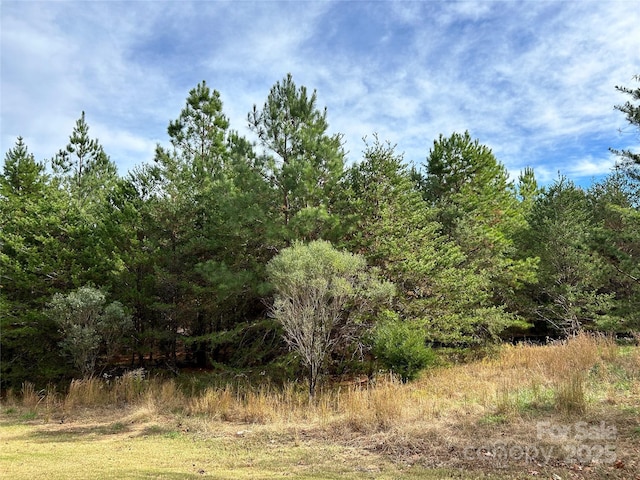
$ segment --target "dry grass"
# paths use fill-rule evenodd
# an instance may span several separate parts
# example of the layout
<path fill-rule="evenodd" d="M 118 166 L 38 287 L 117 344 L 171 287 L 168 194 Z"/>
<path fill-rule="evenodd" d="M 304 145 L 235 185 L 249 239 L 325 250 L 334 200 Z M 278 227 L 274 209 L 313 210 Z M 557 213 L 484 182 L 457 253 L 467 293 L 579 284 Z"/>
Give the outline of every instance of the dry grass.
<path fill-rule="evenodd" d="M 569 415 L 586 413 L 589 405 L 590 383 L 609 384 L 611 379 L 602 372 L 594 375 L 592 371 L 605 365 L 621 365 L 618 348 L 613 340 L 602 336 L 580 335 L 567 341 L 536 347 L 526 345 L 504 346 L 500 357 L 491 363 L 485 373 L 498 375 L 502 378 L 497 384 L 497 408 L 504 413 L 512 413 L 550 409 Z M 637 377 L 640 367 L 636 353 L 635 362 L 626 362 L 626 370 Z"/>
<path fill-rule="evenodd" d="M 581 335 L 567 341 L 545 346 L 505 345 L 498 356 L 469 364 L 438 368 L 427 372 L 421 379 L 405 385 L 392 375 L 380 375 L 372 385 L 356 382 L 352 385 L 328 386 L 311 403 L 303 386 L 292 383 L 282 387 L 275 387 L 268 384 L 257 387 L 230 385 L 206 388 L 203 392 L 185 394 L 174 380 L 145 378 L 145 371 L 137 370 L 111 380 L 92 378 L 72 381 L 66 395 L 61 395 L 53 388 L 35 392 L 34 386 L 25 382 L 19 397 L 9 394 L 4 404 L 18 404 L 29 410 L 60 410 L 69 414 L 80 407 L 143 406 L 149 410 L 166 413 L 181 412 L 186 415 L 205 417 L 212 421 L 293 424 L 302 422 L 335 426 L 338 422 L 355 431 L 363 432 L 382 431 L 418 420 L 433 420 L 453 416 L 493 413 L 513 416 L 551 410 L 569 415 L 584 414 L 597 398 L 604 402 L 619 394 L 621 382 L 629 388 L 636 388 L 640 374 L 640 352 L 631 348 L 628 354 L 621 355 L 615 343 L 604 337 Z"/>
<path fill-rule="evenodd" d="M 115 406 L 121 414 L 113 429 L 123 428 L 128 431 L 136 425 L 164 429 L 163 425 L 172 425 L 173 431 L 203 439 L 219 438 L 221 431 L 244 439 L 246 432 L 263 432 L 258 444 L 267 449 L 275 442 L 298 446 L 311 444 L 323 451 L 328 448 L 351 449 L 361 456 L 379 455 L 400 465 L 421 465 L 425 468 L 448 467 L 497 472 L 490 449 L 481 446 L 502 442 L 515 448 L 545 444 L 536 435 L 536 426 L 542 421 L 555 425 L 572 425 L 579 421 L 595 424 L 601 422 L 618 427 L 617 454 L 621 462 L 616 468 L 608 464 L 583 468 L 577 478 L 586 471 L 614 478 L 623 478 L 640 465 L 636 459 L 640 457 L 640 349 L 632 347 L 619 348 L 608 338 L 582 335 L 568 341 L 545 346 L 504 346 L 495 357 L 467 364 L 442 367 L 428 371 L 416 382 L 405 385 L 392 376 L 384 375 L 371 384 L 328 386 L 310 403 L 304 386 L 292 383 L 283 388 L 266 385 L 258 387 L 228 385 L 185 394 L 174 381 L 145 378 L 141 370 L 112 380 L 92 379 L 73 381 L 66 396 L 51 389 L 37 392 L 30 384 L 24 384 L 20 396 L 7 396 L 3 407 L 32 412 L 45 423 L 94 421 L 90 415 L 103 415 Z M 542 471 L 539 466 L 526 465 L 521 459 L 507 475 L 512 478 L 515 472 Z M 560 455 L 544 468 L 572 469 Z"/>

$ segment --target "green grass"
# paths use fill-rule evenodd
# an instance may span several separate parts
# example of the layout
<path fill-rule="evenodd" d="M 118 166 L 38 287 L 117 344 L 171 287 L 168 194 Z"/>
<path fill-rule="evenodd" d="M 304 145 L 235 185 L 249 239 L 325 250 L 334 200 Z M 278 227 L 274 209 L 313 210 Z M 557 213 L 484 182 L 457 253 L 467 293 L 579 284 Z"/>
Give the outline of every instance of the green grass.
<path fill-rule="evenodd" d="M 508 423 L 508 419 L 505 415 L 499 414 L 488 414 L 479 419 L 479 424 L 484 425 L 502 425 Z"/>
<path fill-rule="evenodd" d="M 23 412 L 20 416 L 20 419 L 26 421 L 35 419 L 37 417 L 37 413 L 34 411 L 29 411 L 24 413 Z"/>
<path fill-rule="evenodd" d="M 297 478 L 301 479 L 362 478 L 390 479 L 395 478 L 476 478 L 472 475 L 455 470 L 433 470 L 394 462 L 383 456 L 359 452 L 349 447 L 301 440 L 294 437 L 266 435 L 260 432 L 248 433 L 242 436 L 227 432 L 219 437 L 202 438 L 192 435 L 182 435 L 175 431 L 159 435 L 163 429 L 154 426 L 138 429 L 119 430 L 116 434 L 100 427 L 69 427 L 65 430 L 45 425 L 21 424 L 4 421 L 0 429 L 0 468 L 4 480 L 41 478 L 67 480 L 95 478 L 100 479 L 188 479 L 196 478 L 241 479 Z"/>

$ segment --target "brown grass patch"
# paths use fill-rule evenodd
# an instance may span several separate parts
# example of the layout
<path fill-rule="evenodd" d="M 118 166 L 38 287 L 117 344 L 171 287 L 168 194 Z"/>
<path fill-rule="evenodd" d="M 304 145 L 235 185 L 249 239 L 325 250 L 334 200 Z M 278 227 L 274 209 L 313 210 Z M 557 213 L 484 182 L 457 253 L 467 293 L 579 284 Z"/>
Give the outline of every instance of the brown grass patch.
<path fill-rule="evenodd" d="M 364 455 L 380 455 L 402 465 L 420 465 L 425 468 L 460 468 L 470 471 L 508 472 L 511 477 L 516 472 L 549 476 L 558 471 L 564 479 L 568 471 L 574 478 L 633 478 L 630 473 L 640 468 L 640 349 L 636 347 L 619 348 L 605 337 L 582 335 L 566 341 L 544 346 L 503 346 L 496 356 L 468 364 L 442 367 L 428 371 L 417 381 L 406 385 L 389 375 L 380 376 L 374 384 L 327 385 L 311 403 L 304 385 L 293 383 L 280 387 L 265 385 L 258 387 L 231 385 L 207 388 L 198 392 L 184 392 L 175 381 L 147 378 L 140 372 L 110 380 L 92 379 L 74 381 L 65 396 L 51 388 L 37 392 L 32 385 L 24 384 L 20 396 L 8 396 L 3 403 L 3 409 L 14 408 L 16 418 L 34 411 L 38 421 L 55 429 L 60 421 L 64 426 L 118 412 L 118 420 L 99 427 L 111 435 L 161 432 L 207 438 L 253 439 L 263 449 L 283 442 L 294 446 L 312 443 L 321 449 L 339 445 Z M 617 464 L 578 462 L 575 468 L 563 451 L 577 442 L 575 433 L 562 441 L 540 434 L 539 426 L 545 422 L 554 427 L 576 429 L 579 421 L 593 427 L 603 424 L 618 429 L 614 443 Z M 535 447 L 538 456 L 508 458 L 506 464 L 500 460 L 506 449 L 532 453 Z M 553 449 L 555 454 L 541 463 L 541 448 Z M 600 444 L 590 441 L 585 448 L 598 448 Z"/>

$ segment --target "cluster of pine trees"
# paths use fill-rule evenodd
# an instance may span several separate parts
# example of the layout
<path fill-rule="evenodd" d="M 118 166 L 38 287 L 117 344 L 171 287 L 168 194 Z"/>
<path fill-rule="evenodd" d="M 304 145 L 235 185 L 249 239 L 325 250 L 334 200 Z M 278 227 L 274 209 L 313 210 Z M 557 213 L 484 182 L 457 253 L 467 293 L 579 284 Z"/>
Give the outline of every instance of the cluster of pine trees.
<path fill-rule="evenodd" d="M 40 384 L 79 374 L 91 375 L 110 365 L 257 367 L 282 363 L 287 356 L 280 323 L 272 316 L 273 287 L 269 281 L 268 263 L 289 246 L 323 239 L 336 249 L 363 256 L 369 269 L 394 286 L 394 296 L 382 307 L 369 308 L 358 321 L 361 328 L 335 331 L 330 368 L 339 373 L 361 367 L 363 358 L 375 359 L 377 350 L 370 331 L 383 321 L 390 341 L 401 342 L 417 331 L 420 342 L 435 346 L 472 346 L 524 336 L 566 336 L 584 329 L 630 333 L 640 328 L 640 187 L 637 153 L 618 152 L 627 162 L 587 191 L 560 177 L 548 188 L 539 188 L 532 169 L 522 171 L 516 183 L 489 149 L 464 132 L 436 139 L 422 166 L 410 168 L 393 146 L 372 138 L 359 161 L 346 166 L 341 134 L 330 134 L 326 110 L 318 109 L 316 94 L 296 85 L 290 74 L 273 86 L 263 107 L 254 106 L 247 119 L 260 144 L 255 145 L 231 130 L 218 93 L 203 82 L 190 91 L 184 108 L 168 128 L 170 148 L 157 147 L 153 164 L 139 166 L 122 177 L 99 142 L 92 138 L 83 112 L 66 146 L 49 161 L 36 160 L 20 137 L 6 154 L 0 180 L 0 310 L 2 387 L 15 386 L 26 380 Z M 633 126 L 640 126 L 640 89 L 619 88 L 633 100 L 619 107 Z"/>

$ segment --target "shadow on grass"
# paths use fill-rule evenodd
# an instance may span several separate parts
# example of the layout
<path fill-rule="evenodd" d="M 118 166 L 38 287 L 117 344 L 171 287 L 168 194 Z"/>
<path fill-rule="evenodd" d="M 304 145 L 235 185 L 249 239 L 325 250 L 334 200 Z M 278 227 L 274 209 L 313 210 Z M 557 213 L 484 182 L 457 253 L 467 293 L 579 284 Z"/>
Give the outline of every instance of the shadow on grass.
<path fill-rule="evenodd" d="M 185 480 L 194 479 L 203 479 L 201 478 L 213 479 L 228 480 L 229 476 L 217 476 L 205 471 L 194 473 L 178 472 L 180 471 L 173 472 L 169 472 L 165 470 L 146 470 L 142 471 L 123 471 L 117 472 L 123 476 L 120 478 L 135 479 L 165 479 L 170 480 L 174 479 L 178 480 L 187 479 Z"/>
<path fill-rule="evenodd" d="M 66 442 L 81 441 L 100 440 L 101 437 L 118 434 L 126 433 L 131 431 L 130 427 L 117 421 L 116 423 L 105 425 L 80 426 L 74 427 L 64 427 L 63 429 L 47 430 L 39 430 L 32 432 L 28 435 L 29 438 L 48 442 Z"/>
<path fill-rule="evenodd" d="M 172 428 L 168 428 L 157 425 L 142 426 L 133 424 L 127 424 L 120 422 L 116 422 L 104 425 L 99 425 L 68 427 L 61 427 L 60 429 L 46 430 L 38 430 L 15 438 L 28 439 L 31 441 L 47 442 L 76 442 L 99 441 L 104 438 L 110 436 L 127 434 L 130 439 L 142 437 L 161 436 L 170 439 L 176 439 L 182 436 L 180 432 Z M 16 425 L 15 421 L 14 423 L 6 425 Z"/>

